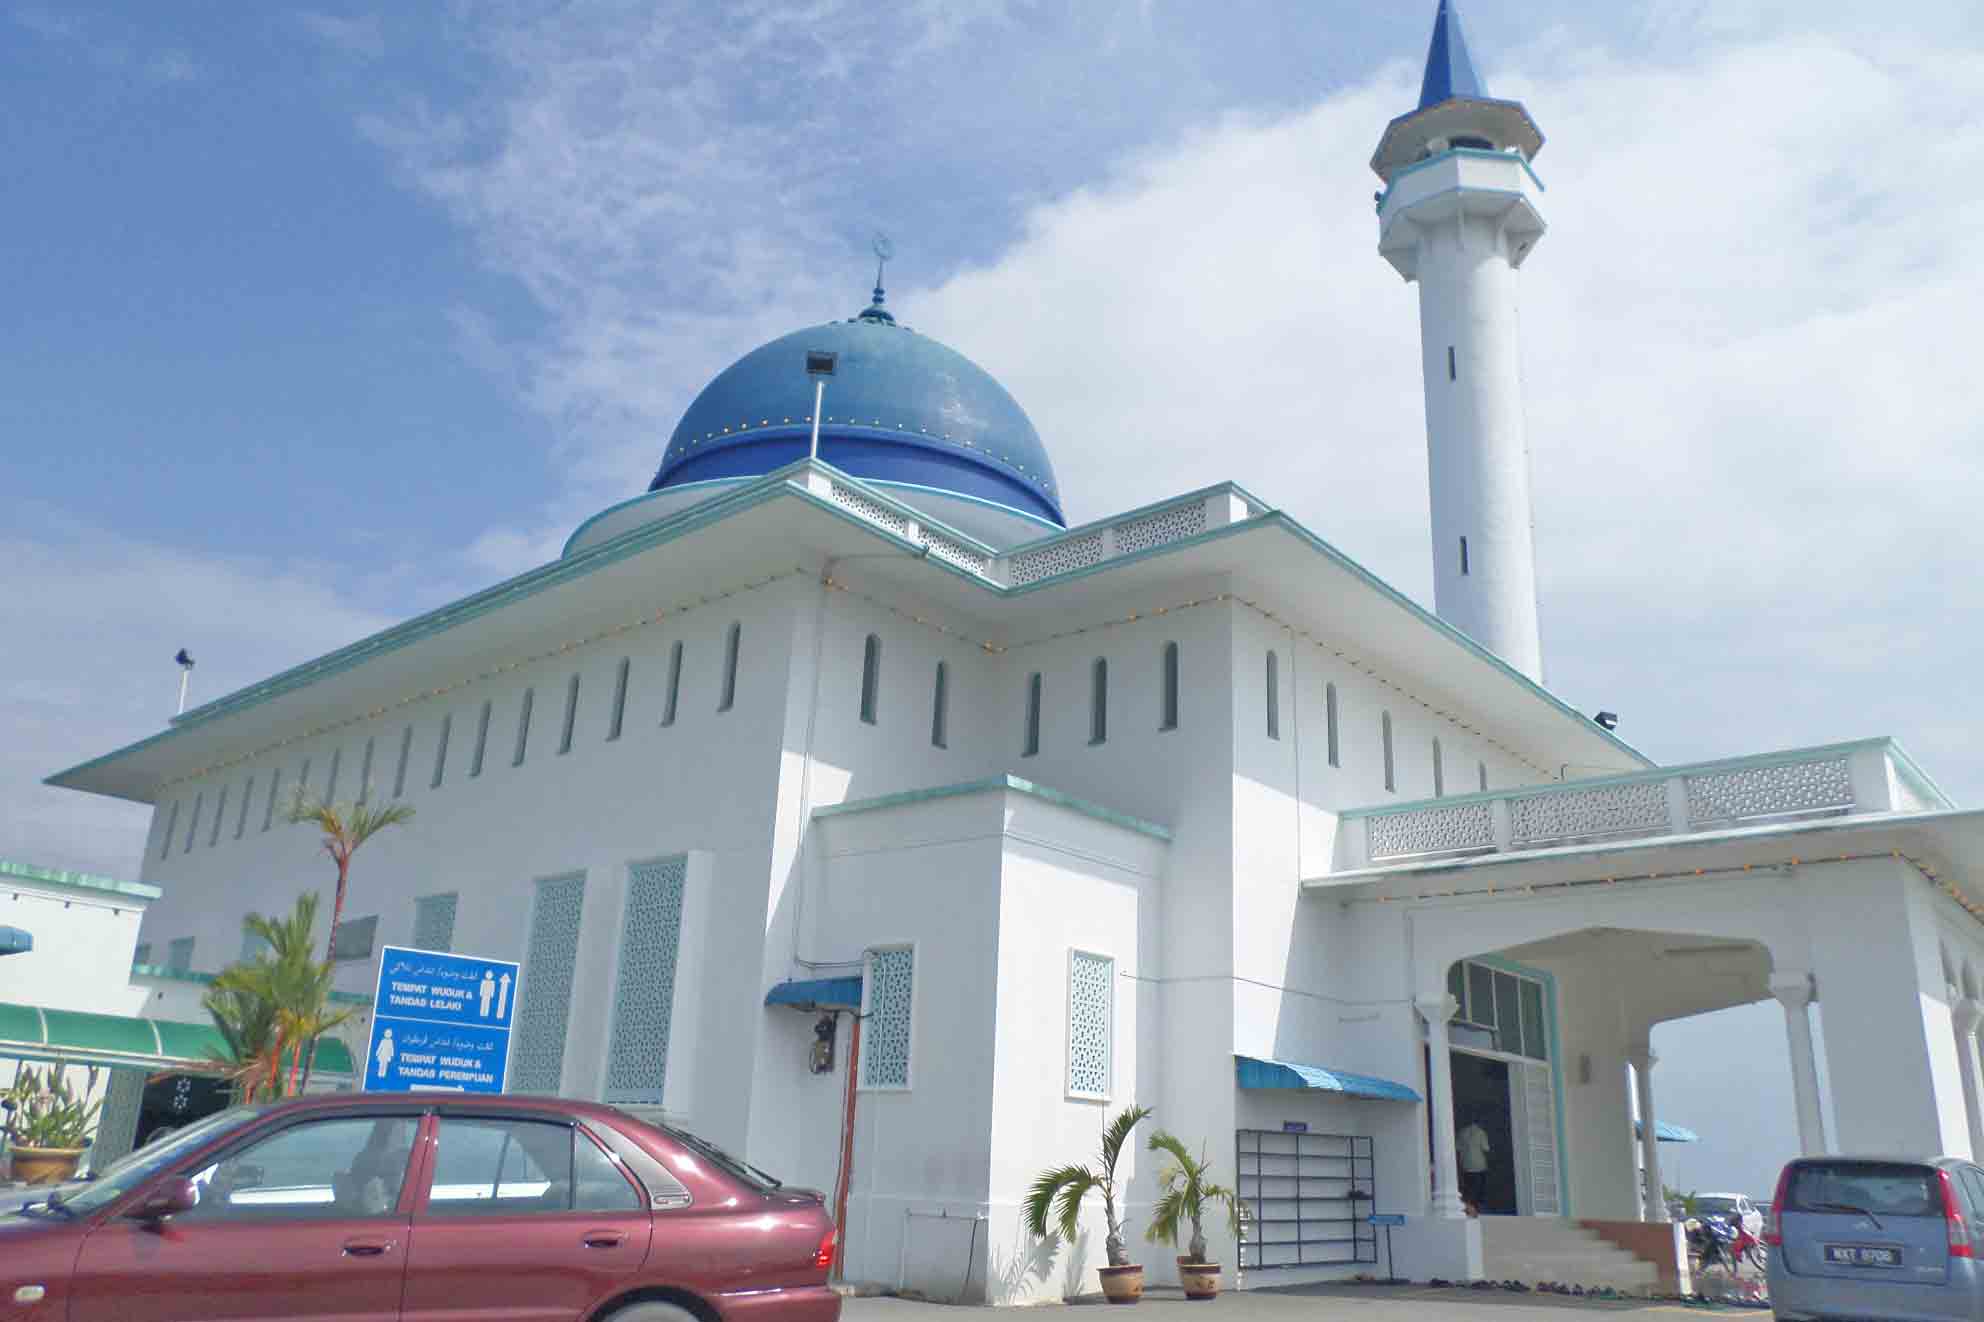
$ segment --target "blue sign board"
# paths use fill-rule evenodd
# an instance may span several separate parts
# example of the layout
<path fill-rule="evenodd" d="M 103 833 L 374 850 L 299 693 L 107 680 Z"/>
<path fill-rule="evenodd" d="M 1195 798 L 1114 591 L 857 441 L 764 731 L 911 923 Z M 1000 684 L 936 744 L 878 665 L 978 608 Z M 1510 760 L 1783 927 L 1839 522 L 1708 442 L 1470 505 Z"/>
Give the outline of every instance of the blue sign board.
<path fill-rule="evenodd" d="M 367 1054 L 362 1065 L 365 1092 L 432 1090 L 495 1093 L 504 1091 L 520 965 L 481 957 L 388 946 L 383 948 Z"/>
<path fill-rule="evenodd" d="M 1284 1121 L 1282 1127 L 1284 1133 L 1307 1133 L 1309 1129 L 1308 1123 L 1299 1121 Z"/>
<path fill-rule="evenodd" d="M 1407 1219 L 1404 1214 L 1383 1214 L 1373 1213 L 1367 1217 L 1368 1224 L 1377 1227 L 1393 1227 L 1406 1225 Z"/>

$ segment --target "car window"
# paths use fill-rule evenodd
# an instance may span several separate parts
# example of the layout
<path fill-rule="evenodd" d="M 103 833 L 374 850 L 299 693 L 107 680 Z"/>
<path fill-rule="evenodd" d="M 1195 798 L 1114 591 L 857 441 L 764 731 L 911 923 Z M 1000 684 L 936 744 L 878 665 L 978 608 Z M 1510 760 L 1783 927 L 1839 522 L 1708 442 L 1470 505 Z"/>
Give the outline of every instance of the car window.
<path fill-rule="evenodd" d="M 209 1116 L 106 1165 L 88 1184 L 64 1199 L 64 1204 L 77 1213 L 88 1213 L 109 1205 L 173 1163 L 220 1136 L 260 1118 L 266 1110 L 260 1107 L 235 1107 Z"/>
<path fill-rule="evenodd" d="M 1696 1203 L 1699 1215 L 1727 1216 L 1737 1211 L 1735 1201 L 1726 1197 L 1698 1197 Z"/>
<path fill-rule="evenodd" d="M 198 1205 L 174 1220 L 184 1222 L 362 1218 L 392 1215 L 399 1201 L 419 1120 L 411 1116 L 363 1116 L 307 1121 L 230 1153 L 190 1176 L 198 1193 Z"/>
<path fill-rule="evenodd" d="M 1965 1166 L 1958 1169 L 1959 1181 L 1966 1196 L 1970 1216 L 1974 1218 L 1984 1217 L 1984 1171 L 1974 1166 Z"/>
<path fill-rule="evenodd" d="M 643 1201 L 619 1167 L 598 1146 L 568 1123 L 519 1119 L 489 1119 L 443 1116 L 438 1123 L 435 1173 L 428 1201 L 428 1215 L 442 1217 L 509 1215 L 582 1210 L 599 1211 L 639 1209 Z"/>
<path fill-rule="evenodd" d="M 1836 1161 L 1798 1165 L 1787 1189 L 1787 1210 L 1825 1212 L 1851 1208 L 1880 1216 L 1943 1216 L 1943 1201 L 1936 1170 L 1909 1163 Z"/>

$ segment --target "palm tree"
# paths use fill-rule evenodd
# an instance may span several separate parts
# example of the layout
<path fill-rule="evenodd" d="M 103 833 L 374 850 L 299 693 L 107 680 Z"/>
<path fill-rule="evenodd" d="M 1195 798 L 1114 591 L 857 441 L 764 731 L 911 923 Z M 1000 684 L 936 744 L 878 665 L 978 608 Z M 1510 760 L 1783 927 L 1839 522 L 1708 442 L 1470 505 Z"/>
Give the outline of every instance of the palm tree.
<path fill-rule="evenodd" d="M 1102 1192 L 1107 1233 L 1104 1247 L 1110 1267 L 1129 1266 L 1129 1262 L 1116 1206 L 1116 1166 L 1123 1147 L 1135 1125 L 1152 1113 L 1149 1107 L 1135 1106 L 1120 1111 L 1101 1134 L 1099 1167 L 1068 1165 L 1043 1171 L 1032 1184 L 1024 1207 L 1028 1229 L 1037 1238 L 1049 1234 L 1049 1214 L 1054 1214 L 1054 1226 L 1065 1240 L 1072 1241 L 1078 1237 L 1081 1204 L 1091 1190 Z"/>
<path fill-rule="evenodd" d="M 249 1100 L 263 1093 L 273 1097 L 293 1095 L 308 1081 L 309 1064 L 319 1038 L 351 1019 L 355 1009 L 332 1010 L 329 1003 L 334 981 L 334 964 L 315 959 L 313 929 L 320 897 L 313 892 L 300 895 L 289 917 L 274 919 L 250 913 L 244 924 L 267 948 L 252 961 L 235 964 L 216 977 L 207 1005 L 236 1056 Z"/>
<path fill-rule="evenodd" d="M 1193 1263 L 1206 1263 L 1208 1250 L 1201 1221 L 1208 1204 L 1226 1207 L 1229 1229 L 1238 1233 L 1238 1203 L 1233 1190 L 1209 1181 L 1210 1164 L 1202 1154 L 1195 1160 L 1183 1142 L 1171 1133 L 1159 1131 L 1149 1139 L 1148 1149 L 1168 1155 L 1173 1161 L 1159 1172 L 1161 1195 L 1152 1210 L 1152 1221 L 1145 1235 L 1149 1240 L 1177 1245 L 1180 1230 L 1189 1222 L 1190 1232 L 1187 1251 Z"/>
<path fill-rule="evenodd" d="M 322 848 L 334 863 L 337 872 L 327 950 L 326 966 L 334 968 L 336 960 L 335 945 L 347 894 L 351 859 L 365 842 L 383 830 L 405 822 L 414 817 L 414 807 L 403 802 L 372 803 L 368 785 L 355 803 L 339 803 L 310 799 L 299 785 L 285 816 L 290 823 L 313 823 L 320 831 Z M 307 1086 L 314 1063 L 316 1043 L 313 1037 L 303 1069 L 303 1084 Z"/>

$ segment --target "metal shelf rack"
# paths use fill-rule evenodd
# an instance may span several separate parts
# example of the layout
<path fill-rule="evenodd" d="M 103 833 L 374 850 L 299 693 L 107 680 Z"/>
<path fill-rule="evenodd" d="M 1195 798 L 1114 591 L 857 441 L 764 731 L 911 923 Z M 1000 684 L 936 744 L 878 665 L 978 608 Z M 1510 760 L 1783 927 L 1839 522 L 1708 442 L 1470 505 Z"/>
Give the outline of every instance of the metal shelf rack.
<path fill-rule="evenodd" d="M 1373 1140 L 1368 1136 L 1240 1129 L 1236 1145 L 1237 1197 L 1244 1211 L 1239 1265 L 1244 1270 L 1377 1262 L 1377 1233 L 1367 1220 L 1375 1206 L 1375 1166 Z"/>

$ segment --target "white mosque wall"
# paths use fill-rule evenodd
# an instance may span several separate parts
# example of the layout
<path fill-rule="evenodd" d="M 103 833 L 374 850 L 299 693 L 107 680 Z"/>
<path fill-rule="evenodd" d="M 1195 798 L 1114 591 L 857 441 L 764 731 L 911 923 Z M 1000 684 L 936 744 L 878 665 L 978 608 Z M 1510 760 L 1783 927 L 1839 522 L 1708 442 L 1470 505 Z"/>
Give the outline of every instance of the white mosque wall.
<path fill-rule="evenodd" d="M 33 938 L 32 950 L 0 957 L 0 1002 L 112 1015 L 137 1015 L 145 994 L 130 985 L 129 971 L 146 899 L 40 881 L 27 874 L 0 869 L 0 925 L 26 930 Z"/>

